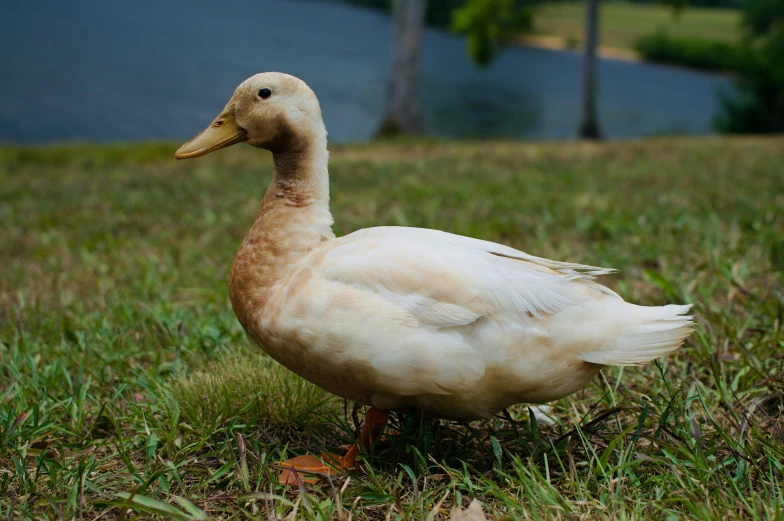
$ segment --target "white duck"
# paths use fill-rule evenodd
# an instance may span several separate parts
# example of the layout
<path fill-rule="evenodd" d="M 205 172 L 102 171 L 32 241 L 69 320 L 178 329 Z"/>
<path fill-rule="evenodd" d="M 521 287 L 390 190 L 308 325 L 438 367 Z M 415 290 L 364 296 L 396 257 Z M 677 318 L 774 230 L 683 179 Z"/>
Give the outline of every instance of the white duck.
<path fill-rule="evenodd" d="M 506 246 L 429 229 L 382 227 L 360 230 L 338 239 L 333 235 L 329 199 L 327 136 L 316 94 L 301 80 L 282 73 L 261 73 L 241 83 L 221 113 L 206 129 L 175 152 L 178 159 L 197 157 L 242 141 L 273 152 L 274 174 L 253 225 L 237 253 L 230 275 L 230 300 L 243 328 L 270 356 L 294 372 L 334 394 L 370 406 L 360 442 L 369 448 L 385 425 L 390 410 L 417 410 L 424 415 L 463 420 L 486 418 L 515 403 L 543 403 L 564 397 L 583 387 L 605 365 L 638 365 L 676 350 L 692 330 L 689 306 L 644 307 L 630 304 L 591 278 L 613 270 L 537 258 Z M 326 462 L 312 456 L 299 456 L 284 465 L 313 473 L 354 467 L 359 439 L 346 456 Z M 291 482 L 295 476 L 284 470 L 280 482 Z"/>

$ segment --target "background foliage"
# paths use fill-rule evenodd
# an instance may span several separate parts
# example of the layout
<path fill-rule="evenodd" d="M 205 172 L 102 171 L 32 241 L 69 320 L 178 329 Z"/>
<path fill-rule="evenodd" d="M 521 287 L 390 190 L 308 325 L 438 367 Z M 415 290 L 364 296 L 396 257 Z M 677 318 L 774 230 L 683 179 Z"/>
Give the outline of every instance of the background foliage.
<path fill-rule="evenodd" d="M 744 6 L 743 23 L 746 33 L 744 44 L 746 58 L 736 70 L 739 76 L 737 84 L 740 96 L 724 95 L 722 102 L 724 111 L 716 120 L 717 128 L 725 132 L 736 133 L 777 133 L 784 132 L 784 0 L 747 0 Z"/>

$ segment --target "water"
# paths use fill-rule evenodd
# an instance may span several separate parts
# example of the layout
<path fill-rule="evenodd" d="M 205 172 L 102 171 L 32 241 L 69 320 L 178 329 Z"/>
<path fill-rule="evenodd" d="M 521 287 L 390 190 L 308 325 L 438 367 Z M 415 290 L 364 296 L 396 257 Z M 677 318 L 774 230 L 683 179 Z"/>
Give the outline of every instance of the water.
<path fill-rule="evenodd" d="M 107 141 L 190 137 L 217 115 L 238 83 L 256 72 L 274 70 L 291 73 L 306 80 L 319 96 L 331 141 L 358 141 L 370 138 L 380 122 L 389 61 L 390 19 L 385 14 L 340 4 L 286 0 L 257 0 L 252 2 L 201 0 L 137 0 L 130 2 L 40 0 L 7 4 L 0 22 L 0 141 L 26 143 L 72 140 Z M 579 122 L 580 57 L 571 53 L 527 48 L 510 48 L 488 70 L 478 71 L 465 55 L 463 39 L 437 31 L 427 31 L 423 44 L 422 113 L 426 133 L 447 137 L 516 137 L 542 139 L 574 137 Z M 731 87 L 727 78 L 666 67 L 600 60 L 600 125 L 607 136 L 617 138 L 659 134 L 710 134 L 710 119 L 718 111 L 717 90 Z"/>

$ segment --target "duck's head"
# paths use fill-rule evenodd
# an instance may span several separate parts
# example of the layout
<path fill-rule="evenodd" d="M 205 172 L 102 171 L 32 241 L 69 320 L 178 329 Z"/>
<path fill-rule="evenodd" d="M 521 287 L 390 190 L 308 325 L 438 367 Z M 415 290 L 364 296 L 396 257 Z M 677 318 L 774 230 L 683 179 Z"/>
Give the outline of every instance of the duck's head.
<path fill-rule="evenodd" d="M 326 138 L 320 107 L 314 92 L 301 79 L 282 73 L 268 72 L 254 75 L 240 84 L 223 110 L 201 133 L 181 146 L 175 153 L 177 160 L 201 156 L 216 150 L 242 142 L 277 153 L 301 149 L 307 143 L 319 138 Z"/>

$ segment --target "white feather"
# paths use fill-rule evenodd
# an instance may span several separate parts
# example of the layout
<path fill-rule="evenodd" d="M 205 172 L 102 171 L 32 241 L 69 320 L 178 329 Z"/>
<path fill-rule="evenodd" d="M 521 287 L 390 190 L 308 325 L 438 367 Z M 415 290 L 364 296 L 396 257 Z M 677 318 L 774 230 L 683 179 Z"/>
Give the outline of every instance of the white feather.
<path fill-rule="evenodd" d="M 611 269 L 545 260 L 496 244 L 426 229 L 385 227 L 362 230 L 332 241 L 303 260 L 303 267 L 312 274 L 308 285 L 296 295 L 289 295 L 281 316 L 287 329 L 319 332 L 309 346 L 309 354 L 339 364 L 366 364 L 374 371 L 374 383 L 366 401 L 384 408 L 401 408 L 413 405 L 446 417 L 485 417 L 515 402 L 546 402 L 574 392 L 594 376 L 600 365 L 631 365 L 645 363 L 677 348 L 691 330 L 686 306 L 643 307 L 625 303 L 617 294 L 591 280 L 597 275 L 612 273 Z M 297 315 L 293 308 L 305 310 Z"/>

